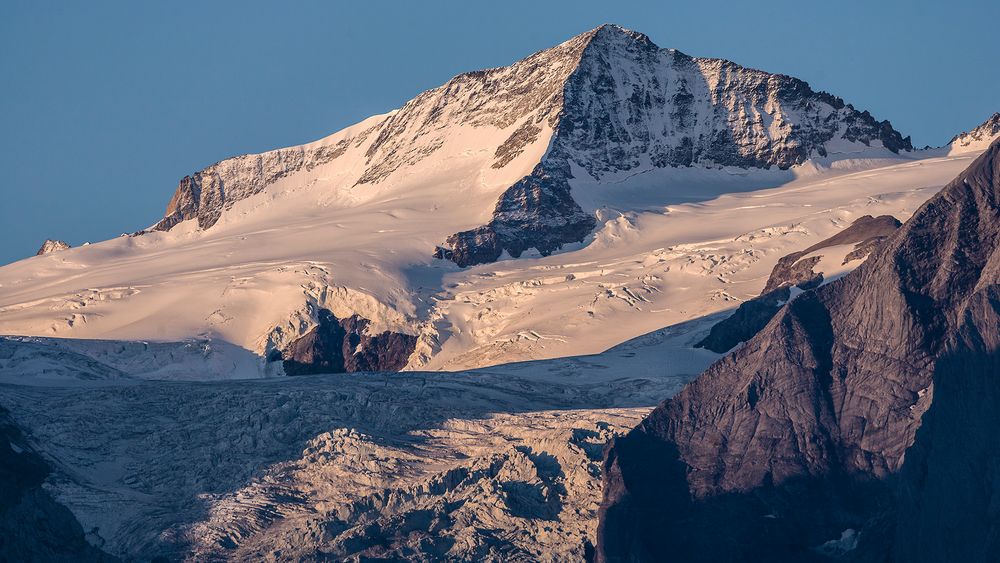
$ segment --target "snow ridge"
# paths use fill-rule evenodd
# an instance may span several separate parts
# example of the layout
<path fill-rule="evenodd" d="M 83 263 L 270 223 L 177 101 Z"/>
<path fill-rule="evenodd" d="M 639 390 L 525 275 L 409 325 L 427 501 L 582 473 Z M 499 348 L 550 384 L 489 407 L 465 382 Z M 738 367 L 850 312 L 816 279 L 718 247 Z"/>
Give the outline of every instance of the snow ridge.
<path fill-rule="evenodd" d="M 1000 137 L 1000 112 L 996 112 L 980 125 L 971 131 L 961 133 L 953 138 L 948 145 L 952 154 L 956 154 L 972 152 L 980 152 L 989 147 L 993 140 Z"/>
<path fill-rule="evenodd" d="M 578 64 L 567 80 L 551 147 L 533 173 L 507 190 L 496 207 L 492 222 L 482 227 L 453 234 L 435 254 L 463 266 L 496 261 L 505 251 L 515 258 L 531 247 L 546 255 L 568 243 L 582 241 L 596 224 L 570 196 L 573 163 L 598 180 L 618 173 L 655 168 L 696 166 L 787 169 L 816 156 L 826 157 L 833 152 L 857 152 L 880 147 L 896 153 L 913 149 L 908 137 L 904 139 L 887 121 L 878 122 L 867 112 L 860 112 L 833 95 L 813 91 L 806 83 L 791 77 L 745 68 L 725 60 L 692 58 L 676 50 L 659 48 L 646 35 L 612 25 L 604 25 L 581 37 L 587 40 Z"/>
<path fill-rule="evenodd" d="M 345 183 L 353 187 L 379 184 L 401 168 L 409 168 L 441 151 L 448 137 L 461 127 L 512 131 L 505 141 L 491 148 L 495 155 L 492 168 L 503 168 L 540 137 L 544 124 L 552 126 L 562 104 L 563 84 L 576 65 L 592 31 L 530 56 L 509 66 L 463 73 L 439 87 L 422 93 L 394 112 L 368 119 L 360 124 L 312 144 L 226 159 L 182 179 L 167 208 L 165 216 L 153 229 L 167 231 L 181 221 L 196 218 L 203 229 L 213 226 L 222 212 L 235 202 L 259 193 L 282 178 L 330 163 L 339 164 L 351 170 Z"/>

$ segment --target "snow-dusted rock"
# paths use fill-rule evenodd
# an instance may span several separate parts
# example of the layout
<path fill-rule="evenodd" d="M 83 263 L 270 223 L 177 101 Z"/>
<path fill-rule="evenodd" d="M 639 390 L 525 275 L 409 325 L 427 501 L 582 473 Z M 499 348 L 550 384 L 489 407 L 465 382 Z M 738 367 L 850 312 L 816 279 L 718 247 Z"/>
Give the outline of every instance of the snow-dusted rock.
<path fill-rule="evenodd" d="M 54 239 L 46 239 L 42 245 L 36 253 L 37 256 L 43 255 L 71 248 L 69 244 L 63 241 Z"/>
<path fill-rule="evenodd" d="M 1000 111 L 992 115 L 984 122 L 975 128 L 967 132 L 960 133 L 953 138 L 947 146 L 951 154 L 973 153 L 985 151 L 994 140 L 1000 136 Z"/>

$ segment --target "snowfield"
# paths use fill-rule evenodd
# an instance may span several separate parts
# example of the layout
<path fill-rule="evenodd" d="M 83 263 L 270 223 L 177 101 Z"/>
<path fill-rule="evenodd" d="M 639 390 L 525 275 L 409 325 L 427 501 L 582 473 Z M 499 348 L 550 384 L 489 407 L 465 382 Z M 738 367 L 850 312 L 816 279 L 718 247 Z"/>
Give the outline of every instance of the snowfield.
<path fill-rule="evenodd" d="M 828 237 L 862 215 L 891 214 L 903 220 L 971 161 L 975 154 L 922 158 L 918 151 L 904 159 L 846 162 L 820 170 L 810 166 L 780 174 L 768 171 L 722 170 L 660 170 L 624 179 L 610 188 L 628 193 L 615 208 L 605 202 L 594 210 L 601 224 L 589 240 L 548 257 L 524 257 L 464 269 L 431 257 L 429 251 L 450 227 L 441 229 L 423 200 L 400 200 L 344 209 L 307 205 L 302 199 L 278 200 L 263 214 L 226 224 L 226 215 L 210 230 L 196 230 L 190 221 L 168 232 L 124 237 L 32 258 L 0 268 L 0 334 L 165 342 L 192 340 L 220 341 L 257 355 L 258 361 L 241 360 L 241 374 L 217 372 L 184 378 L 257 377 L 271 373 L 262 360 L 277 326 L 288 327 L 287 333 L 301 333 L 311 326 L 310 308 L 324 306 L 340 317 L 356 313 L 374 321 L 373 331 L 392 330 L 421 336 L 420 345 L 410 361 L 410 370 L 462 370 L 508 362 L 592 354 L 656 329 L 733 308 L 739 301 L 758 294 L 777 258 Z M 667 202 L 652 210 L 650 202 L 664 191 Z M 580 181 L 581 201 L 595 189 Z M 779 186 L 753 189 L 795 175 Z"/>
<path fill-rule="evenodd" d="M 913 151 L 891 126 L 795 79 L 658 47 L 643 35 L 608 24 L 505 67 L 462 74 L 385 114 L 377 115 L 313 143 L 224 160 L 182 179 L 161 221 L 145 233 L 46 254 L 0 268 L 0 334 L 149 342 L 220 341 L 260 357 L 255 371 L 240 363 L 243 378 L 275 373 L 263 360 L 317 325 L 317 310 L 327 309 L 340 320 L 354 315 L 369 320 L 368 335 L 389 331 L 420 337 L 407 369 L 461 370 L 508 362 L 593 354 L 650 331 L 729 308 L 760 291 L 769 266 L 777 257 L 821 239 L 864 214 L 891 214 L 903 219 L 970 161 L 974 153 L 942 156 L 944 151 Z M 555 256 L 523 256 L 465 269 L 432 257 L 439 244 L 498 221 L 485 235 L 530 237 L 533 230 L 557 232 L 569 220 L 566 237 L 597 219 L 588 239 L 565 245 Z M 216 376 L 202 369 L 204 378 L 239 376 L 230 370 Z"/>

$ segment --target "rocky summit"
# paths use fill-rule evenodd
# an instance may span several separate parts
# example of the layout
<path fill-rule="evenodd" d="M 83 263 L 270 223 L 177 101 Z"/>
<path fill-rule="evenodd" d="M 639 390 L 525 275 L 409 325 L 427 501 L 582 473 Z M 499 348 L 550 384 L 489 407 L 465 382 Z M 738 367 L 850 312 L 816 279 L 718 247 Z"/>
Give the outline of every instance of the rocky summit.
<path fill-rule="evenodd" d="M 504 130 L 488 148 L 495 157 L 482 165 L 502 170 L 534 144 L 542 142 L 546 148 L 531 162 L 531 170 L 500 192 L 488 223 L 450 235 L 433 251 L 437 257 L 465 266 L 496 261 L 505 253 L 517 258 L 531 248 L 546 256 L 566 244 L 583 240 L 598 223 L 572 196 L 572 180 L 584 177 L 612 181 L 616 175 L 666 167 L 790 168 L 811 159 L 861 147 L 881 147 L 893 153 L 912 150 L 912 144 L 891 126 L 829 94 L 812 90 L 807 83 L 791 77 L 747 68 L 726 60 L 692 57 L 674 49 L 661 49 L 643 34 L 612 25 L 604 25 L 508 66 L 459 75 L 439 88 L 422 93 L 401 108 L 335 140 L 224 160 L 182 179 L 162 218 L 152 230 L 169 230 L 182 221 L 195 220 L 201 229 L 211 228 L 234 203 L 260 193 L 280 181 L 309 177 L 312 171 L 327 165 L 354 169 L 345 180 L 353 189 L 375 191 L 393 175 L 411 173 L 415 164 L 437 159 L 449 131 L 462 124 L 481 131 Z"/>
<path fill-rule="evenodd" d="M 59 251 L 69 249 L 70 245 L 64 241 L 53 239 L 46 239 L 35 255 L 39 256 Z"/>

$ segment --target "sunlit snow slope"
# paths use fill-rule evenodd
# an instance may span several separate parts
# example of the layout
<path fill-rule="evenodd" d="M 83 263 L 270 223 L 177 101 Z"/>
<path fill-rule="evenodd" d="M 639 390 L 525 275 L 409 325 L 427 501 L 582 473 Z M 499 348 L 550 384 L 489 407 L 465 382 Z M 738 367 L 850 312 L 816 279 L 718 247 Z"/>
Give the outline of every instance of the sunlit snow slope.
<path fill-rule="evenodd" d="M 992 115 L 984 122 L 975 128 L 967 132 L 964 132 L 954 137 L 947 147 L 950 154 L 974 153 L 978 154 L 986 150 L 1000 135 L 1000 111 Z"/>

